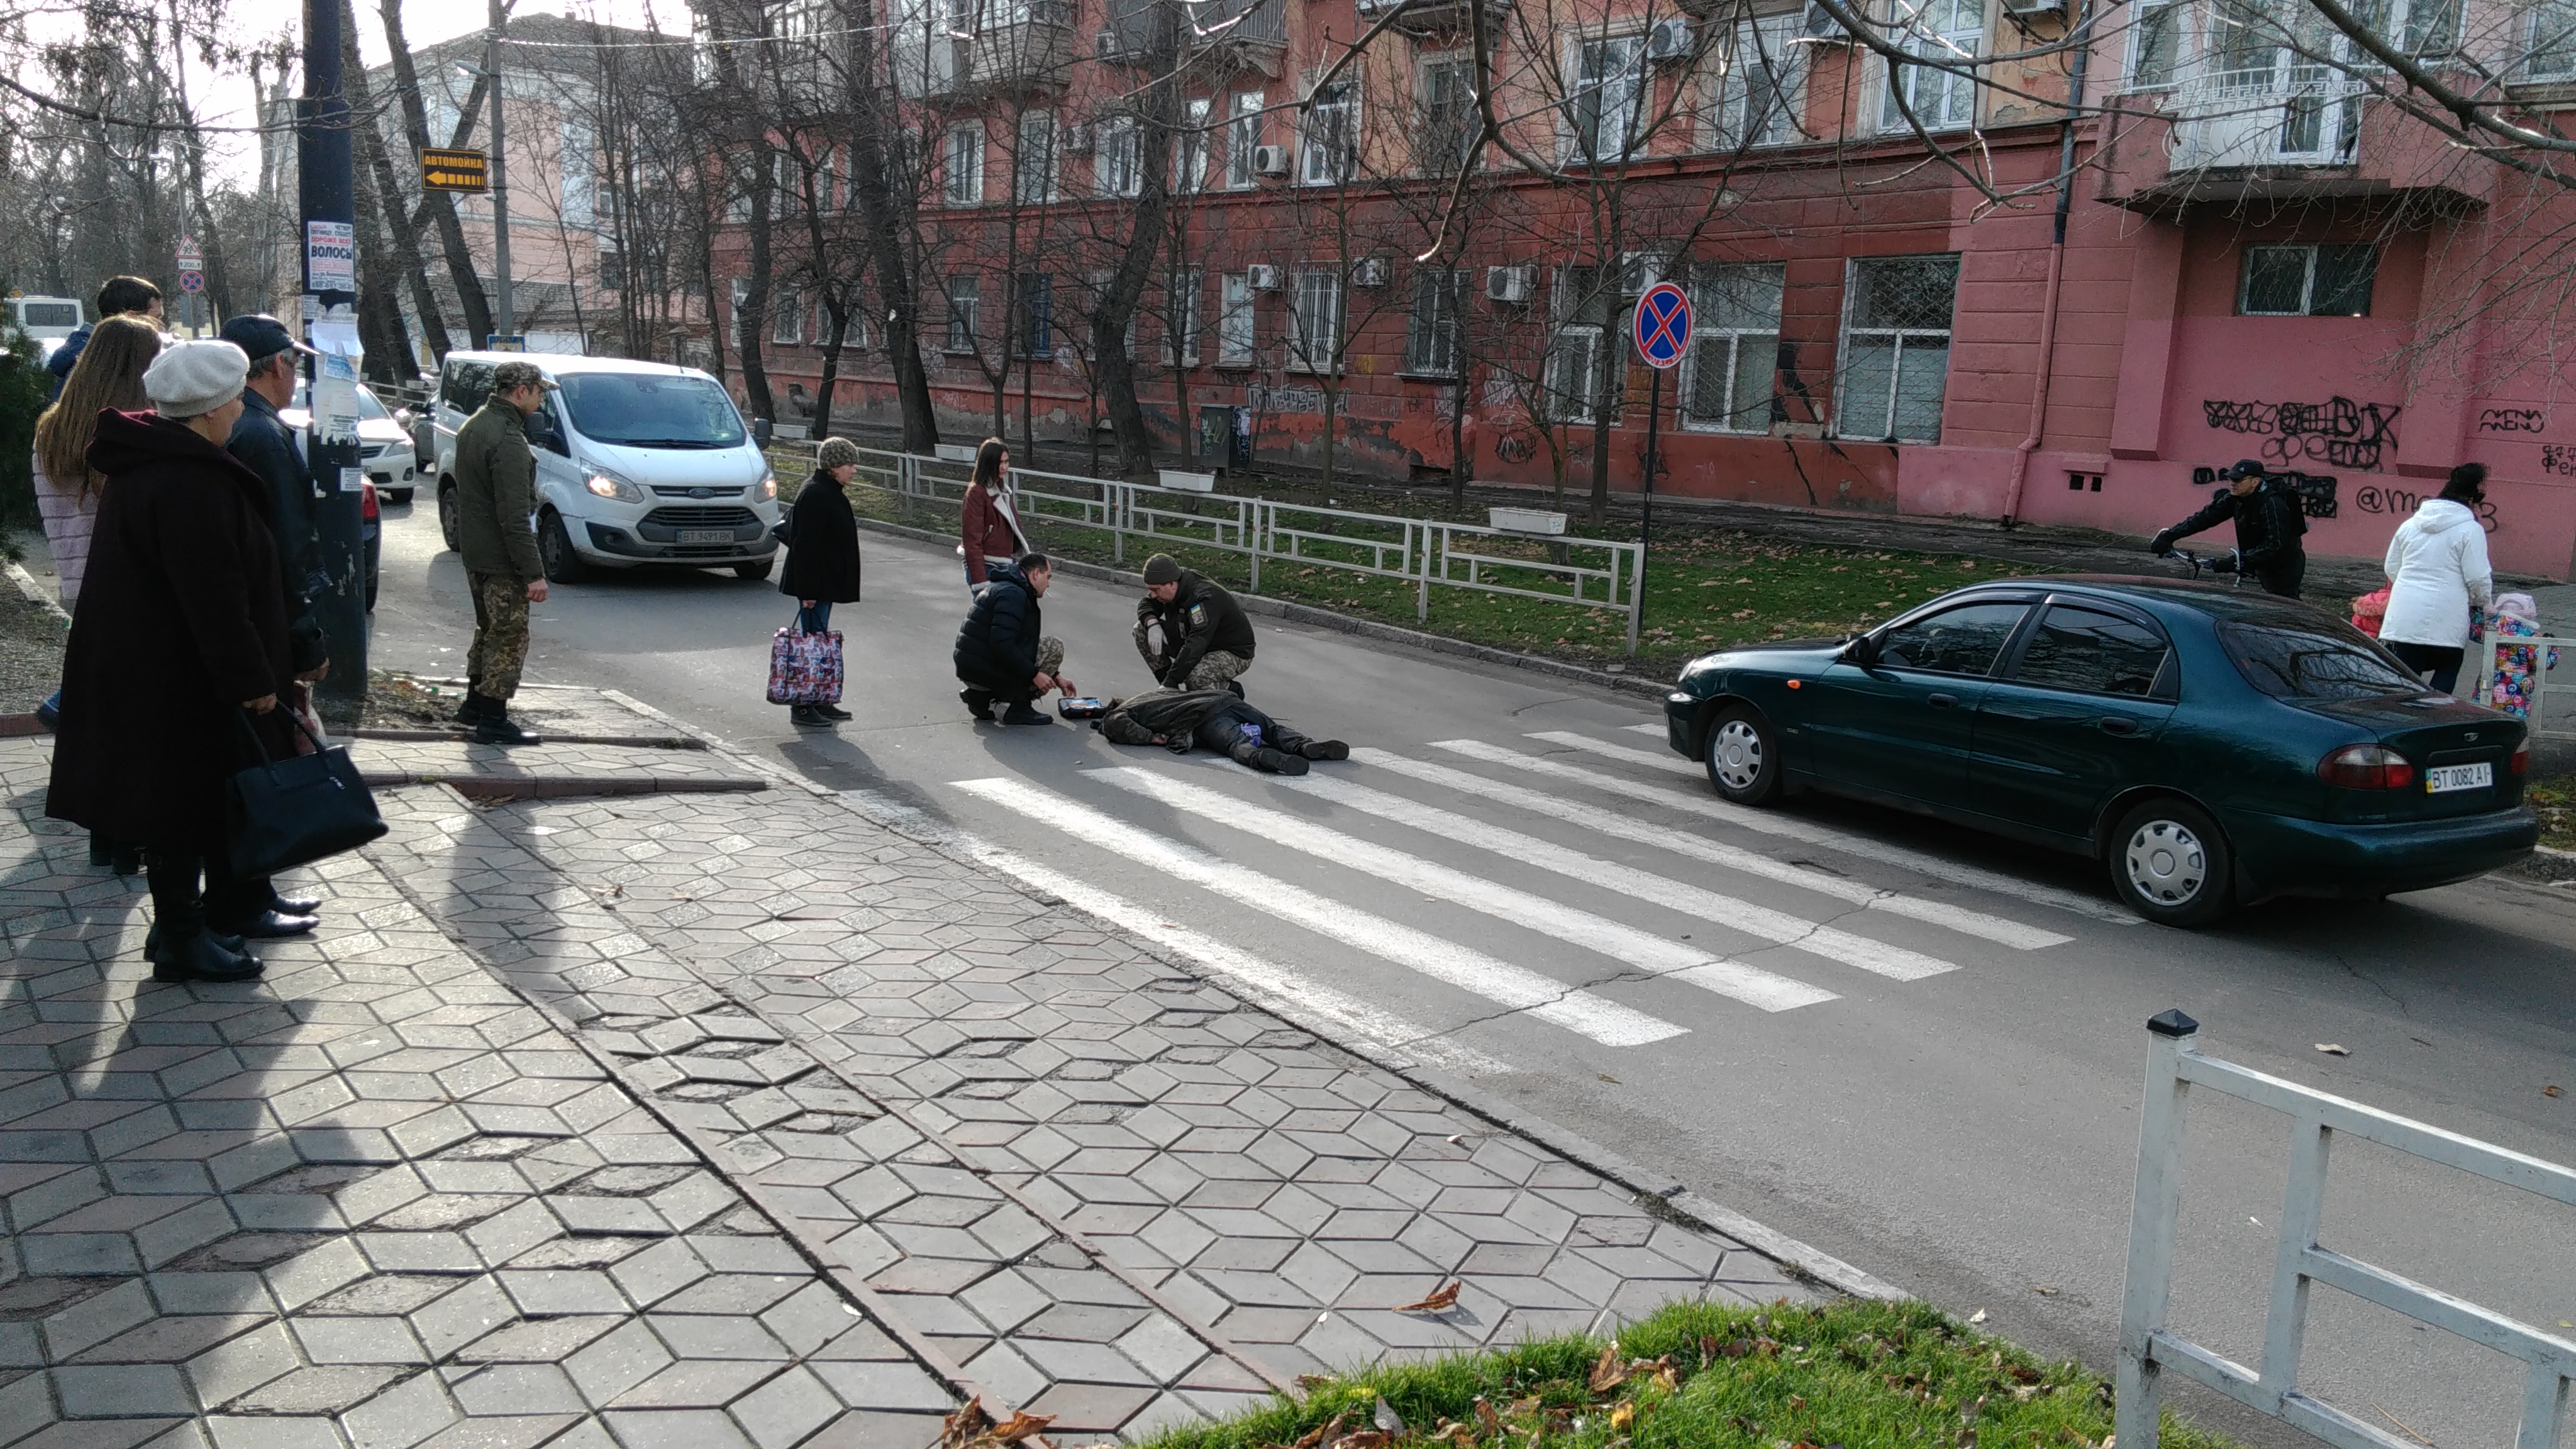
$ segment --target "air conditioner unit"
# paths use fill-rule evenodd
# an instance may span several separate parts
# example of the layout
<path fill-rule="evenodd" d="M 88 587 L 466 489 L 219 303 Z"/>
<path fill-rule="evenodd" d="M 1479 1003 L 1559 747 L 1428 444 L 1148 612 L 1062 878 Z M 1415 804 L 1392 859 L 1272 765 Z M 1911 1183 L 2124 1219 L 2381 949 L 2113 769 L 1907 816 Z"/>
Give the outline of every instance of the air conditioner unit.
<path fill-rule="evenodd" d="M 1257 176 L 1285 176 L 1289 173 L 1290 163 L 1288 148 L 1280 145 L 1263 145 L 1253 148 L 1252 169 Z"/>
<path fill-rule="evenodd" d="M 1843 25 L 1820 5 L 1808 0 L 1802 25 L 1802 34 L 1805 39 L 1822 43 L 1849 43 L 1853 38 Z"/>
<path fill-rule="evenodd" d="M 1276 265 L 1254 264 L 1246 268 L 1247 283 L 1254 291 L 1277 291 L 1281 284 L 1280 270 Z"/>
<path fill-rule="evenodd" d="M 1489 301 L 1516 305 L 1528 303 L 1534 288 L 1534 268 L 1525 265 L 1487 267 L 1485 279 L 1485 294 Z"/>
<path fill-rule="evenodd" d="M 1354 265 L 1352 275 L 1353 286 L 1363 288 L 1381 288 L 1386 284 L 1388 276 L 1388 264 L 1383 257 L 1360 258 Z"/>
<path fill-rule="evenodd" d="M 1064 127 L 1060 135 L 1059 148 L 1064 154 L 1077 155 L 1088 154 L 1092 149 L 1092 138 L 1090 126 L 1081 124 L 1072 124 Z"/>
<path fill-rule="evenodd" d="M 2003 7 L 2008 16 L 2018 20 L 2031 20 L 2043 18 L 2062 18 L 2066 13 L 2066 0 L 2004 0 Z"/>
<path fill-rule="evenodd" d="M 1690 20 L 1682 18 L 1670 18 L 1657 22 L 1647 33 L 1645 50 L 1649 60 L 1666 61 L 1686 58 L 1692 49 L 1693 33 Z M 2008 6 L 2014 0 L 2006 0 Z"/>

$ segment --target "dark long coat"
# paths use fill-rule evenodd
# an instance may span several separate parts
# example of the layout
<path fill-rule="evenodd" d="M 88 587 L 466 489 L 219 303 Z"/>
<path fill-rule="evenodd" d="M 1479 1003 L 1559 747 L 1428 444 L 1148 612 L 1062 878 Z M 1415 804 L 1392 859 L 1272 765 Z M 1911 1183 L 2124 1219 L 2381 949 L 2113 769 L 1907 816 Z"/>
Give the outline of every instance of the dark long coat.
<path fill-rule="evenodd" d="M 861 558 L 853 511 L 843 491 L 819 472 L 797 493 L 789 517 L 789 550 L 780 585 L 781 592 L 792 598 L 834 603 L 853 603 L 861 599 Z"/>
<path fill-rule="evenodd" d="M 284 692 L 293 679 L 288 625 L 262 480 L 220 448 L 173 420 L 103 411 L 88 460 L 106 479 L 84 588 L 76 608 L 65 661 L 61 715 L 46 812 L 118 839 L 167 849 L 213 853 L 222 848 L 226 781 L 255 756 L 239 721 L 241 702 Z M 260 735 L 279 758 L 294 751 L 291 728 L 282 709 L 258 718 Z"/>

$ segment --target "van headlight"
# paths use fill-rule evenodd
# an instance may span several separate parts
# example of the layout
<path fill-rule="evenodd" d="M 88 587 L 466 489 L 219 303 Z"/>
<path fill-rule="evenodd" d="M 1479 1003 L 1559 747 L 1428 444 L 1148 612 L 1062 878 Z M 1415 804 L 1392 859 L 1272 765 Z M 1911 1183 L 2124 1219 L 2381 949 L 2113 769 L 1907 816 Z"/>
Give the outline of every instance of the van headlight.
<path fill-rule="evenodd" d="M 602 470 L 590 474 L 585 483 L 586 490 L 595 496 L 622 502 L 643 502 L 642 492 L 635 485 L 612 473 Z"/>
<path fill-rule="evenodd" d="M 765 474 L 758 487 L 759 496 L 764 500 L 774 500 L 778 493 L 778 485 L 774 472 Z"/>

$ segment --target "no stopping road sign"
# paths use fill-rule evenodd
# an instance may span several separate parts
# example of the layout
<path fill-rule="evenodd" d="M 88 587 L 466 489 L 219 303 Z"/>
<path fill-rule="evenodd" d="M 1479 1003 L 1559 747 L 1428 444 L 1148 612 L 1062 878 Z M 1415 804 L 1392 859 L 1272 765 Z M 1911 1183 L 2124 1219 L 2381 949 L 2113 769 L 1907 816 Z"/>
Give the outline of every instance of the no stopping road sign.
<path fill-rule="evenodd" d="M 1631 324 L 1636 348 L 1648 366 L 1666 370 L 1678 365 L 1688 350 L 1693 324 L 1690 300 L 1681 288 L 1667 281 L 1649 288 L 1640 299 Z"/>

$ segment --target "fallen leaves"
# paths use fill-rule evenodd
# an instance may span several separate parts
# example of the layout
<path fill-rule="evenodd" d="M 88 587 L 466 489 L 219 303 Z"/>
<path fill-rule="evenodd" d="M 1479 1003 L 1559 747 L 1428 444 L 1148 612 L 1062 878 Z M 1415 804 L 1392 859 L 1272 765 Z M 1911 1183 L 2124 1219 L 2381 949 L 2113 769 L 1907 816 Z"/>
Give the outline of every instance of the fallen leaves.
<path fill-rule="evenodd" d="M 1967 1321 L 1972 1325 L 1982 1324 L 1988 1320 L 1988 1312 L 1981 1308 L 1973 1313 Z"/>
<path fill-rule="evenodd" d="M 1463 1280 L 1451 1282 L 1416 1302 L 1400 1306 L 1390 1311 L 1433 1313 L 1445 1312 L 1456 1307 Z"/>
<path fill-rule="evenodd" d="M 1054 1417 L 1014 1411 L 1009 1419 L 996 1423 L 983 1407 L 979 1397 L 971 1399 L 944 1420 L 940 1449 L 1001 1449 L 1045 1432 Z"/>
<path fill-rule="evenodd" d="M 1620 1355 L 1618 1346 L 1615 1341 L 1605 1347 L 1589 1373 L 1589 1386 L 1594 1393 L 1607 1392 L 1625 1381 L 1628 1375 L 1626 1366 Z"/>
<path fill-rule="evenodd" d="M 2563 1095 L 2562 1090 L 2558 1085 L 2550 1084 L 2543 1087 L 2543 1095 L 2552 1098 L 2557 1098 Z"/>

